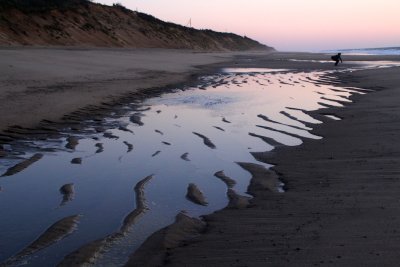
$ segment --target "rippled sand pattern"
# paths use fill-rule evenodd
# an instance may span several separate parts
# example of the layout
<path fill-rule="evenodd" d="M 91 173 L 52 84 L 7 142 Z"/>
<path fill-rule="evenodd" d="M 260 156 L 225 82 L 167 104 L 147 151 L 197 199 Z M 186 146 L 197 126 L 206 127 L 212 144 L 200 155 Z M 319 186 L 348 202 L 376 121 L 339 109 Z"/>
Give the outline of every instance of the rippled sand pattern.
<path fill-rule="evenodd" d="M 269 166 L 255 160 L 252 153 L 267 152 L 278 146 L 295 146 L 301 144 L 304 138 L 322 139 L 309 132 L 315 124 L 323 122 L 308 115 L 307 111 L 333 106 L 340 107 L 350 102 L 349 97 L 354 93 L 367 93 L 356 88 L 341 88 L 325 73 L 295 73 L 288 70 L 230 69 L 213 76 L 201 77 L 198 86 L 189 87 L 146 100 L 115 107 L 112 113 L 102 117 L 96 108 L 69 115 L 58 134 L 48 127 L 39 132 L 41 139 L 32 134 L 20 141 L 14 141 L 27 135 L 25 129 L 16 129 L 1 137 L 9 142 L 2 147 L 9 153 L 1 159 L 0 196 L 0 262 L 5 262 L 9 259 L 18 260 L 19 254 L 42 235 L 46 235 L 46 229 L 55 222 L 79 214 L 79 224 L 74 225 L 74 231 L 69 229 L 27 253 L 23 253 L 24 259 L 32 266 L 48 266 L 60 263 L 65 255 L 69 255 L 88 245 L 105 240 L 123 225 L 129 225 L 118 238 L 118 242 L 102 243 L 100 252 L 88 259 L 97 266 L 121 266 L 128 260 L 129 256 L 152 233 L 174 221 L 177 214 L 184 209 L 190 217 L 206 214 L 226 206 L 245 207 L 248 202 L 247 187 L 252 176 L 255 182 L 264 183 L 266 190 L 284 192 L 284 184 L 270 173 L 268 182 L 257 178 L 263 173 L 268 173 Z M 198 205 L 186 197 L 189 184 L 200 189 L 208 205 Z M 127 224 L 123 223 L 124 218 L 130 218 L 132 211 L 141 210 L 138 192 L 141 198 L 146 199 L 146 209 Z M 139 191 L 132 191 L 133 187 L 142 181 L 143 177 L 153 177 L 143 183 Z M 331 114 L 326 114 L 325 119 L 341 119 Z M 82 123 L 78 119 L 82 114 L 86 118 Z M 53 133 L 45 138 L 46 131 Z"/>

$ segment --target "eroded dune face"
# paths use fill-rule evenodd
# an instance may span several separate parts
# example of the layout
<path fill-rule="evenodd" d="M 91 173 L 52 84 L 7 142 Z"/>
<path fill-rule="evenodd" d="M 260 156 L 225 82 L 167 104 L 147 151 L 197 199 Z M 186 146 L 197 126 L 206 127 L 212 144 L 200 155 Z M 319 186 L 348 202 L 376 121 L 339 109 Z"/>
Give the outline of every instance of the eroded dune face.
<path fill-rule="evenodd" d="M 273 50 L 273 48 L 263 45 L 253 40 L 238 35 L 211 31 L 198 30 L 164 22 L 146 14 L 132 11 L 120 6 L 106 6 L 86 1 L 80 1 L 72 6 L 66 5 L 60 8 L 44 5 L 35 10 L 33 5 L 25 7 L 21 3 L 9 8 L 3 3 L 0 4 L 0 10 L 7 19 L 0 19 L 0 45 L 44 45 L 106 47 L 167 48 L 207 50 Z M 48 4 L 52 1 L 44 1 Z"/>

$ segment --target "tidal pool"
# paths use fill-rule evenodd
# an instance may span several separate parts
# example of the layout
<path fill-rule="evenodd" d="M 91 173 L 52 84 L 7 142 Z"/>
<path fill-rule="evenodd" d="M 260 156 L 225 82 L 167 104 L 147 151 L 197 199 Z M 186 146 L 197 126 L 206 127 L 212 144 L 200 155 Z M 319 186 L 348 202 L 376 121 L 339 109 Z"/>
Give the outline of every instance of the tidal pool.
<path fill-rule="evenodd" d="M 127 104 L 106 118 L 85 121 L 81 131 L 64 131 L 63 138 L 23 141 L 33 149 L 23 154 L 14 150 L 18 143 L 4 144 L 4 149 L 10 151 L 10 156 L 1 159 L 0 173 L 8 174 L 0 178 L 0 261 L 16 265 L 23 264 L 30 266 L 51 266 L 62 262 L 65 257 L 95 240 L 101 240 L 115 233 L 124 234 L 113 240 L 102 251 L 102 256 L 96 259 L 95 266 L 122 266 L 133 251 L 139 247 L 150 234 L 172 223 L 177 213 L 183 210 L 189 215 L 196 217 L 224 208 L 227 204 L 227 185 L 213 174 L 221 170 L 236 182 L 233 188 L 238 194 L 244 195 L 252 175 L 236 163 L 240 162 L 255 163 L 269 169 L 270 165 L 256 161 L 250 152 L 271 151 L 275 145 L 297 146 L 301 144 L 303 138 L 318 139 L 322 138 L 311 133 L 312 125 L 322 123 L 305 112 L 332 106 L 339 107 L 351 102 L 350 95 L 364 91 L 356 88 L 344 88 L 337 85 L 318 82 L 327 73 L 321 72 L 304 73 L 287 70 L 254 69 L 226 69 L 215 75 L 200 78 L 199 85 L 148 99 L 139 103 Z M 77 214 L 76 224 L 52 242 L 45 243 L 41 249 L 19 254 L 58 220 Z M 209 205 L 204 206 L 193 203 L 185 197 L 189 183 L 194 183 L 203 193 Z M 24 168 L 12 168 L 25 159 L 30 158 L 36 153 L 43 154 Z M 276 191 L 283 192 L 283 183 L 276 186 Z M 132 219 L 133 210 L 137 216 Z M 339 119 L 331 114 L 330 118 Z"/>

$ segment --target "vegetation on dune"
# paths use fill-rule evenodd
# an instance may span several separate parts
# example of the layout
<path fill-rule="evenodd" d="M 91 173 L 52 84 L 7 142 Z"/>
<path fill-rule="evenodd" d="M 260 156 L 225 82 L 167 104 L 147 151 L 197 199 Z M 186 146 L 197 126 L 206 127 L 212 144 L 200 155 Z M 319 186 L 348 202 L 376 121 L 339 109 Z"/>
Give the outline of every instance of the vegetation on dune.
<path fill-rule="evenodd" d="M 251 39 L 231 33 L 222 33 L 209 30 L 200 30 L 160 20 L 150 15 L 130 10 L 118 2 L 110 6 L 94 3 L 90 0 L 0 0 L 0 45 L 63 45 L 72 46 L 77 45 L 115 47 L 153 47 L 178 49 L 217 50 L 237 50 L 272 49 Z"/>
<path fill-rule="evenodd" d="M 40 12 L 55 9 L 66 9 L 75 7 L 81 5 L 87 5 L 90 0 L 0 0 L 0 10 L 5 10 L 14 8 L 26 12 Z"/>

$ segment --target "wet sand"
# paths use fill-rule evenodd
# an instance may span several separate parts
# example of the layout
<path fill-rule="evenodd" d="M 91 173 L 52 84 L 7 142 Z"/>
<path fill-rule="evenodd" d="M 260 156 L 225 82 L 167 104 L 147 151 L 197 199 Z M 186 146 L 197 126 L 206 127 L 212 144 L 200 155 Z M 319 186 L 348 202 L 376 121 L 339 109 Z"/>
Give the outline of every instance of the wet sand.
<path fill-rule="evenodd" d="M 0 264 L 0 266 L 15 266 L 21 264 L 24 258 L 37 252 L 65 238 L 72 233 L 77 230 L 79 221 L 80 219 L 80 215 L 75 215 L 73 216 L 66 217 L 58 221 L 51 226 L 33 242 L 28 246 L 14 256 L 9 259 L 5 262 Z"/>
<path fill-rule="evenodd" d="M 36 127 L 41 120 L 59 121 L 65 115 L 91 105 L 99 106 L 103 103 L 112 103 L 129 95 L 149 88 L 162 87 L 183 82 L 189 79 L 191 75 L 202 71 L 195 66 L 218 63 L 232 60 L 235 55 L 248 54 L 249 52 L 203 53 L 187 50 L 157 49 L 95 49 L 63 48 L 0 48 L 0 70 L 2 74 L 0 80 L 0 133 L 10 126 L 17 125 L 24 127 Z M 261 52 L 253 52 L 257 55 Z"/>
<path fill-rule="evenodd" d="M 254 175 L 247 191 L 254 197 L 247 208 L 238 210 L 228 207 L 203 218 L 207 226 L 195 237 L 191 236 L 177 248 L 162 249 L 161 261 L 153 262 L 148 266 L 160 264 L 173 266 L 398 266 L 400 242 L 400 232 L 398 228 L 400 221 L 399 193 L 400 185 L 400 141 L 398 133 L 400 126 L 400 108 L 398 104 L 400 97 L 400 67 L 386 69 L 374 69 L 348 73 L 337 73 L 331 74 L 338 84 L 372 90 L 368 94 L 352 96 L 353 103 L 345 103 L 345 108 L 332 107 L 308 113 L 313 117 L 323 120 L 323 124 L 316 125 L 311 133 L 324 138 L 320 140 L 303 138 L 303 144 L 296 147 L 280 146 L 268 153 L 253 153 L 258 160 L 275 165 L 271 171 L 285 183 L 285 193 L 270 191 L 263 181 L 265 175 Z M 140 250 L 140 254 L 146 253 L 145 247 L 155 247 L 149 244 L 168 228 L 152 235 Z M 343 120 L 334 120 L 323 116 L 327 114 L 333 115 Z M 135 266 L 133 255 L 129 266 Z M 147 251 L 150 259 L 152 251 Z"/>
<path fill-rule="evenodd" d="M 375 90 L 367 95 L 353 97 L 354 104 L 343 103 L 348 107 L 344 109 L 331 108 L 321 110 L 312 116 L 322 119 L 321 114 L 331 114 L 344 119 L 338 122 L 325 118 L 326 123 L 316 127 L 311 133 L 325 138 L 321 140 L 304 139 L 304 144 L 298 147 L 286 147 L 280 146 L 271 153 L 254 153 L 255 157 L 264 162 L 276 164 L 273 172 L 240 162 L 242 166 L 254 175 L 247 191 L 254 197 L 249 204 L 233 191 L 227 191 L 231 203 L 227 208 L 205 217 L 206 227 L 194 227 L 185 232 L 187 219 L 178 220 L 179 225 L 173 225 L 156 233 L 140 248 L 141 260 L 150 260 L 150 267 L 162 262 L 177 266 L 293 266 L 309 266 L 327 264 L 342 266 L 360 266 L 395 265 L 400 242 L 396 227 L 399 222 L 397 202 L 399 150 L 396 134 L 399 128 L 396 86 L 399 72 L 399 68 L 390 70 L 366 71 L 349 74 L 340 74 L 337 83 Z M 295 57 L 299 59 L 325 59 L 320 55 L 276 53 L 268 56 L 257 55 L 254 60 L 248 60 L 248 56 L 239 56 L 234 59 L 238 66 L 255 67 L 294 68 L 306 71 L 332 69 L 332 64 L 286 60 Z M 131 89 L 132 79 L 116 78 L 117 84 L 103 80 L 97 80 L 105 91 L 118 84 L 125 89 L 124 93 L 149 86 L 157 72 L 152 70 L 151 75 L 135 80 L 136 84 Z M 151 245 L 160 233 L 176 237 L 178 241 L 172 246 Z M 96 99 L 93 103 L 85 101 L 79 105 L 95 104 L 105 99 L 113 101 L 121 98 L 118 90 L 112 90 L 114 95 L 102 98 L 88 89 L 87 94 Z M 167 79 L 168 83 L 183 80 L 197 71 L 191 67 L 168 74 L 179 78 L 175 81 Z M 40 96 L 33 93 L 22 92 L 21 98 L 28 102 Z M 38 120 L 49 119 L 41 113 L 25 124 L 33 127 Z M 207 71 L 234 63 L 216 63 L 202 70 Z M 283 194 L 274 190 L 282 180 L 287 188 Z M 198 64 L 232 60 L 232 55 L 213 61 L 205 61 Z M 54 92 L 57 101 L 70 100 L 58 92 Z M 88 116 L 88 114 L 78 112 L 70 118 L 78 120 L 80 116 Z M 59 116 L 69 113 L 68 109 L 59 109 Z M 22 114 L 13 114 L 11 109 L 3 113 L 18 117 Z M 74 149 L 75 140 L 71 140 L 69 149 Z M 206 143 L 208 137 L 197 134 Z M 135 265 L 135 254 L 129 264 Z M 339 69 L 346 69 L 350 65 L 341 65 Z M 14 123 L 25 125 L 23 120 Z M 229 123 L 228 119 L 223 118 L 222 122 Z M 157 86 L 165 84 L 163 79 Z M 178 62 L 176 68 L 183 67 Z M 78 76 L 70 76 L 72 81 Z M 181 158 L 186 160 L 188 153 Z M 174 228 L 173 234 L 167 231 Z M 157 259 L 152 258 L 153 252 Z"/>
<path fill-rule="evenodd" d="M 107 248 L 127 234 L 135 223 L 148 209 L 146 201 L 145 196 L 144 190 L 147 183 L 154 177 L 149 176 L 144 178 L 136 184 L 134 188 L 136 201 L 136 208 L 132 211 L 125 217 L 119 230 L 105 237 L 91 242 L 83 246 L 69 254 L 64 257 L 64 259 L 56 266 L 83 266 L 90 265 L 95 263 L 97 258 L 101 257 L 103 253 L 107 250 Z"/>
<path fill-rule="evenodd" d="M 202 53 L 188 50 L 156 49 L 99 49 L 59 48 L 4 48 L 0 49 L 0 70 L 2 74 L 0 81 L 0 133 L 12 126 L 18 125 L 23 129 L 15 128 L 1 139 L 20 134 L 28 135 L 26 128 L 37 128 L 41 122 L 58 122 L 62 119 L 74 120 L 90 113 L 92 117 L 101 116 L 101 111 L 127 98 L 131 99 L 156 93 L 148 89 L 163 88 L 172 85 L 186 82 L 194 75 L 205 73 L 210 73 L 220 66 L 237 67 L 255 67 L 266 64 L 272 68 L 293 68 L 307 70 L 319 68 L 324 69 L 332 69 L 331 64 L 322 64 L 317 60 L 326 60 L 327 56 L 322 54 L 294 53 L 246 52 Z M 385 57 L 347 56 L 345 60 L 389 60 L 394 57 Z M 35 134 L 50 134 L 55 130 L 46 124 L 46 129 L 36 130 Z M 223 118 L 223 122 L 230 123 L 227 119 Z M 303 60 L 315 60 L 307 63 Z M 298 61 L 291 61 L 294 57 Z"/>

